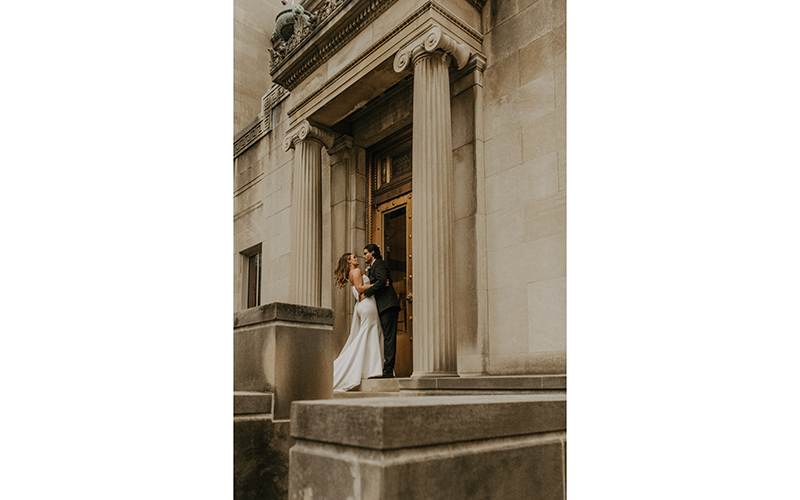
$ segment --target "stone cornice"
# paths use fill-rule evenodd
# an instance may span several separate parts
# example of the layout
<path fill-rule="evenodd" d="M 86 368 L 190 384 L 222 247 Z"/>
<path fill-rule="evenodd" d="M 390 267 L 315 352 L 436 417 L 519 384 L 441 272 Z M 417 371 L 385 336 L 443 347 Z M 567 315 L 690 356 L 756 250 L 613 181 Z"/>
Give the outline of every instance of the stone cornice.
<path fill-rule="evenodd" d="M 325 22 L 320 22 L 311 30 L 307 29 L 301 39 L 294 41 L 294 34 L 287 44 L 293 44 L 282 58 L 276 49 L 272 51 L 273 57 L 270 73 L 274 81 L 279 83 L 290 90 L 294 88 L 322 64 L 335 54 L 387 9 L 398 0 L 372 0 L 367 2 L 365 8 L 353 15 L 352 19 L 325 40 L 321 39 L 310 45 L 310 50 L 308 54 L 303 54 L 304 49 L 310 40 L 323 31 L 323 27 L 332 19 L 345 10 L 345 6 L 350 3 L 355 3 L 353 8 L 357 8 L 356 2 L 352 0 L 330 0 L 320 9 L 330 13 L 325 17 Z M 297 59 L 296 63 L 292 63 L 292 59 Z M 336 6 L 331 11 L 331 4 Z M 318 10 L 312 16 L 319 14 Z"/>
<path fill-rule="evenodd" d="M 287 133 L 284 139 L 283 144 L 284 151 L 294 148 L 297 142 L 305 140 L 315 140 L 319 142 L 324 146 L 329 149 L 333 146 L 334 138 L 334 134 L 326 128 L 313 124 L 307 120 L 306 119 Z"/>
<path fill-rule="evenodd" d="M 416 39 L 409 45 L 397 52 L 393 64 L 394 70 L 399 73 L 406 69 L 411 62 L 420 56 L 425 53 L 431 53 L 440 49 L 445 53 L 451 56 L 456 64 L 457 69 L 461 69 L 468 62 L 470 55 L 470 50 L 468 46 L 456 40 L 443 31 L 442 27 L 438 25 L 434 25 L 423 34 Z"/>
<path fill-rule="evenodd" d="M 284 62 L 298 51 L 305 43 L 310 38 L 324 27 L 330 19 L 331 19 L 351 0 L 326 0 L 324 4 L 318 9 L 310 14 L 309 18 L 306 22 L 304 15 L 302 19 L 295 18 L 295 29 L 293 34 L 286 42 L 282 42 L 280 38 L 276 38 L 277 34 L 274 34 L 272 40 L 273 47 L 270 51 L 271 58 L 270 65 L 270 72 L 272 73 L 282 66 Z"/>
<path fill-rule="evenodd" d="M 463 30 L 479 44 L 483 44 L 483 36 L 479 32 L 462 21 L 449 11 L 434 1 L 430 0 L 424 4 L 382 37 L 370 47 L 360 54 L 317 89 L 291 108 L 288 112 L 288 116 L 293 116 L 309 102 L 316 98 L 330 87 L 349 71 L 383 46 L 397 34 L 419 19 L 431 10 L 436 12 Z M 325 60 L 320 60 L 318 64 L 308 72 L 315 70 Z"/>

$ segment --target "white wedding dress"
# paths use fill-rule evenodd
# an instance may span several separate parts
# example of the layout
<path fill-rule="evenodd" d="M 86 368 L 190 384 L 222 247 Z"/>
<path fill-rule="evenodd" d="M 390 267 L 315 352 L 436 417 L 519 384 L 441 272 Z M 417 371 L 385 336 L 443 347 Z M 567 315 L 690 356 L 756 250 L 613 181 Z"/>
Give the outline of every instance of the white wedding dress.
<path fill-rule="evenodd" d="M 334 362 L 334 392 L 343 392 L 360 385 L 362 379 L 381 375 L 383 371 L 383 333 L 380 325 L 376 302 L 374 296 L 356 303 L 349 336 L 339 356 Z M 355 287 L 350 287 L 357 301 L 359 296 Z M 369 284 L 369 277 L 364 274 L 363 278 L 365 286 Z"/>

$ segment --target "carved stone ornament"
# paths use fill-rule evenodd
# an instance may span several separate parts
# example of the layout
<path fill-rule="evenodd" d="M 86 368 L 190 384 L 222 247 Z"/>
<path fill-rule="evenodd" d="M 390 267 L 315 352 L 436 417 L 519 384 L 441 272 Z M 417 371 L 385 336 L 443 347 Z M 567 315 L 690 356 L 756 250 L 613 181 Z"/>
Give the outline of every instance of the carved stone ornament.
<path fill-rule="evenodd" d="M 323 127 L 317 126 L 306 120 L 305 120 L 296 127 L 288 132 L 284 138 L 283 147 L 285 152 L 295 147 L 296 142 L 306 140 L 315 140 L 319 142 L 324 146 L 329 149 L 333 146 L 334 138 L 334 133 Z"/>
<path fill-rule="evenodd" d="M 454 38 L 443 32 L 442 28 L 437 25 L 433 25 L 427 32 L 404 49 L 400 50 L 395 56 L 393 66 L 395 71 L 399 73 L 407 68 L 409 63 L 424 53 L 430 53 L 440 49 L 452 57 L 456 65 L 457 69 L 461 69 L 468 62 L 470 54 L 470 50 L 467 45 L 459 42 Z"/>
<path fill-rule="evenodd" d="M 276 22 L 276 31 L 274 31 L 271 40 L 273 48 L 269 50 L 271 58 L 270 69 L 274 68 L 280 64 L 286 57 L 290 53 L 315 31 L 320 26 L 331 17 L 334 12 L 348 0 L 327 0 L 320 8 L 312 13 L 308 13 L 301 6 L 297 5 L 292 8 L 293 22 L 293 33 L 286 40 L 277 30 L 277 19 Z"/>

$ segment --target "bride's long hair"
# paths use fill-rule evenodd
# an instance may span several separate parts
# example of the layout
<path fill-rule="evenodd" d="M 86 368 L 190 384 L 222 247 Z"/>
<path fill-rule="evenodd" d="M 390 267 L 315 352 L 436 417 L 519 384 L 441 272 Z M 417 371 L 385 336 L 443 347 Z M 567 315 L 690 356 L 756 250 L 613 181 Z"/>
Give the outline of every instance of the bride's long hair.
<path fill-rule="evenodd" d="M 349 258 L 354 254 L 350 253 L 344 253 L 340 258 L 338 264 L 334 273 L 335 282 L 338 288 L 342 288 L 346 286 L 349 281 Z"/>

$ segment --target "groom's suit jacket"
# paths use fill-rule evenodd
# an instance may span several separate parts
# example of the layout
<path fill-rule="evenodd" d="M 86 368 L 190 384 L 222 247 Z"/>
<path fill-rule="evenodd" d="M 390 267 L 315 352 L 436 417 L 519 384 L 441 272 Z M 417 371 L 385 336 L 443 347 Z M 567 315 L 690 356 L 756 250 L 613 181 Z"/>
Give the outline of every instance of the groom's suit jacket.
<path fill-rule="evenodd" d="M 393 308 L 400 309 L 400 303 L 394 287 L 392 285 L 388 263 L 382 259 L 375 259 L 370 268 L 368 274 L 371 285 L 363 294 L 367 297 L 375 296 L 377 307 L 379 314 Z M 390 281 L 390 286 L 385 286 L 388 278 Z"/>

